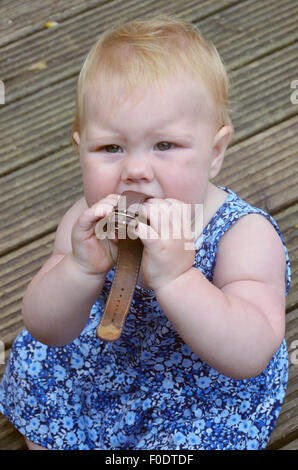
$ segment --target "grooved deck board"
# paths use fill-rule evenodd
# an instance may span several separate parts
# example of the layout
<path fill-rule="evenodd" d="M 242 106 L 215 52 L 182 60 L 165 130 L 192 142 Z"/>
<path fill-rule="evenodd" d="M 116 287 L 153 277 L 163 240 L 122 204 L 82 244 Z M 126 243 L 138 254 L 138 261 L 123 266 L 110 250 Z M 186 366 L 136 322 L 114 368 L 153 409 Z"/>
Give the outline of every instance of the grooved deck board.
<path fill-rule="evenodd" d="M 60 150 L 61 148 L 70 147 L 71 137 L 71 129 L 73 120 L 76 77 L 60 81 L 54 85 L 43 89 L 16 102 L 0 107 L 0 129 L 2 141 L 0 152 L 0 175 L 12 171 Z M 258 67 L 254 64 L 249 64 L 241 69 L 241 74 L 235 71 L 231 73 L 231 88 L 232 116 L 235 129 L 233 144 L 245 139 L 284 120 L 297 116 L 297 105 L 292 104 L 290 98 L 293 90 L 290 86 L 297 68 L 298 43 L 288 46 L 285 50 L 274 52 L 270 58 L 266 57 L 259 60 Z M 250 85 L 252 79 L 254 86 Z"/>
<path fill-rule="evenodd" d="M 26 287 L 48 257 L 50 256 L 54 239 L 54 232 L 11 252 L 0 258 L 0 283 L 2 287 L 0 298 L 0 337 L 4 343 L 9 346 L 16 335 L 22 327 L 21 310 L 21 303 Z M 283 212 L 284 217 L 278 215 L 276 219 L 285 238 L 291 261 L 292 279 L 291 289 L 287 298 L 287 310 L 292 309 L 298 304 L 297 285 L 298 258 L 297 239 L 297 230 L 293 223 L 297 220 L 298 212 L 298 203 Z"/>
<path fill-rule="evenodd" d="M 298 116 L 297 113 L 294 117 L 282 122 L 239 143 L 228 148 L 221 172 L 213 182 L 224 185 L 227 180 L 229 185 L 245 199 L 272 214 L 277 213 L 297 200 L 298 173 L 297 160 L 298 138 Z"/>
<path fill-rule="evenodd" d="M 0 221 L 0 253 L 5 253 L 50 231 L 55 230 L 58 222 L 73 201 L 80 198 L 82 194 L 81 185 L 81 173 L 78 157 L 69 146 L 64 149 L 56 152 L 19 170 L 0 178 L 0 206 L 2 211 Z M 293 203 L 297 195 L 296 187 L 298 182 L 297 169 L 295 162 L 295 150 L 298 146 L 297 139 L 297 132 L 298 116 L 297 116 L 232 147 L 227 154 L 221 174 L 213 181 L 219 184 L 229 184 L 241 197 L 273 214 Z M 27 196 L 24 202 L 24 192 Z"/>
<path fill-rule="evenodd" d="M 6 344 L 6 362 L 14 338 L 23 328 L 21 313 L 22 298 L 29 282 L 51 253 L 57 224 L 68 208 L 82 196 L 81 171 L 78 158 L 71 147 L 70 136 L 73 117 L 76 80 L 83 61 L 94 40 L 103 30 L 119 21 L 149 16 L 161 12 L 177 14 L 197 25 L 205 36 L 216 44 L 230 73 L 232 117 L 235 129 L 235 136 L 228 150 L 221 173 L 213 182 L 229 187 L 250 203 L 267 211 L 275 217 L 285 238 L 291 261 L 292 281 L 287 303 L 287 322 L 286 337 L 289 351 L 290 367 L 288 389 L 278 422 L 270 440 L 269 449 L 298 450 L 297 406 L 298 402 L 298 364 L 293 362 L 297 357 L 294 346 L 298 336 L 298 249 L 297 245 L 298 225 L 298 105 L 291 102 L 291 83 L 298 78 L 298 31 L 297 26 L 298 2 L 290 0 L 223 0 L 219 2 L 215 0 L 146 0 L 141 3 L 137 0 L 44 0 L 41 5 L 39 0 L 2 0 L 0 6 L 0 77 L 5 87 L 5 105 L 0 105 L 0 339 Z M 4 417 L 0 414 L 0 449 L 25 449 L 24 439 Z M 47 30 L 44 25 L 48 21 L 56 21 L 58 25 Z M 6 365 L 0 364 L 0 377 Z"/>
<path fill-rule="evenodd" d="M 297 439 L 298 435 L 297 424 L 297 416 L 298 394 L 297 386 L 298 374 L 298 363 L 294 364 L 292 361 L 292 356 L 293 350 L 291 347 L 292 342 L 298 338 L 298 309 L 295 310 L 287 314 L 286 338 L 289 351 L 289 362 L 290 362 L 288 383 L 286 395 L 277 424 L 272 434 L 268 448 L 271 449 L 277 449 L 290 443 L 293 439 Z M 298 360 L 298 351 L 293 360 Z"/>
<path fill-rule="evenodd" d="M 9 0 L 2 0 L 0 6 L 0 47 L 6 44 L 13 42 L 44 29 L 44 24 L 48 21 L 54 21 L 60 23 L 71 16 L 80 14 L 85 10 L 93 7 L 102 5 L 109 0 L 63 0 L 63 2 L 56 0 L 49 2 L 43 2 L 42 9 L 40 0 L 18 0 L 16 8 L 16 3 Z"/>

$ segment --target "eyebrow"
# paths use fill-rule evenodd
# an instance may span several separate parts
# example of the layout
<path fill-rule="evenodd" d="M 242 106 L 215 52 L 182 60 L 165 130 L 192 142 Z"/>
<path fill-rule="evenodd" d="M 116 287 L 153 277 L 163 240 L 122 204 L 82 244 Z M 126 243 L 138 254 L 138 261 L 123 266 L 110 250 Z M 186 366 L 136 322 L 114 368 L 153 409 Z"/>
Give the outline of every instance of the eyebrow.
<path fill-rule="evenodd" d="M 172 138 L 188 138 L 189 140 L 193 140 L 194 138 L 191 134 L 180 131 L 174 132 L 172 131 L 163 130 L 155 132 L 154 131 L 153 135 L 160 136 L 164 136 Z"/>
<path fill-rule="evenodd" d="M 87 143 L 89 143 L 94 144 L 102 141 L 106 141 L 116 139 L 121 138 L 121 135 L 119 134 L 113 134 L 115 135 L 105 136 L 99 137 L 95 139 L 86 139 Z"/>
<path fill-rule="evenodd" d="M 180 138 L 187 138 L 192 141 L 194 140 L 194 137 L 190 134 L 182 132 L 177 131 L 177 133 L 173 132 L 174 131 L 170 132 L 166 131 L 162 131 L 152 132 L 153 137 L 154 136 L 158 136 L 162 137 L 164 136 L 175 139 Z M 99 137 L 95 139 L 86 139 L 88 144 L 95 144 L 99 143 L 103 141 L 110 141 L 116 139 L 123 139 L 123 137 L 119 134 L 114 134 L 112 135 L 108 135 Z M 124 138 L 124 140 L 128 140 L 126 139 Z"/>

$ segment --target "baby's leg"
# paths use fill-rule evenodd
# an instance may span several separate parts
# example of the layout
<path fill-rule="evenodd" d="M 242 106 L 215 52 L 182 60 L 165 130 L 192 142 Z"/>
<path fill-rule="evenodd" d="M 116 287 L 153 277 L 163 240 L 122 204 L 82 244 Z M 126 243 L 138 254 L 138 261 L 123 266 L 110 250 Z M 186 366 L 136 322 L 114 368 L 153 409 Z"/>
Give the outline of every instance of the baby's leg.
<path fill-rule="evenodd" d="M 35 443 L 34 443 L 26 438 L 25 437 L 25 441 L 29 450 L 48 450 L 48 449 L 41 446 Z"/>

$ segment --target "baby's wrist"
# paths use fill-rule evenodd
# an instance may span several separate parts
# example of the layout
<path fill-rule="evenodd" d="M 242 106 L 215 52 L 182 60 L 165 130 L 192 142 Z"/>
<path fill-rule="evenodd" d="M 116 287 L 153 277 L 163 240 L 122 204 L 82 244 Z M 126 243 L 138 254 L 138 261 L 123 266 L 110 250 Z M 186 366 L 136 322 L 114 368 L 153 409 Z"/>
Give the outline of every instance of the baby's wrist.
<path fill-rule="evenodd" d="M 175 277 L 160 285 L 155 289 L 155 293 L 157 297 L 165 295 L 169 295 L 169 296 L 173 295 L 181 290 L 182 292 L 185 288 L 185 282 L 192 270 L 192 266 L 191 268 L 185 271 L 176 277 Z"/>
<path fill-rule="evenodd" d="M 90 270 L 77 260 L 72 251 L 67 256 L 69 257 L 69 261 L 72 267 L 72 269 L 81 275 L 87 278 L 92 279 L 99 281 L 104 280 L 106 276 L 108 271 L 107 270 L 103 271 L 95 272 L 91 272 Z"/>

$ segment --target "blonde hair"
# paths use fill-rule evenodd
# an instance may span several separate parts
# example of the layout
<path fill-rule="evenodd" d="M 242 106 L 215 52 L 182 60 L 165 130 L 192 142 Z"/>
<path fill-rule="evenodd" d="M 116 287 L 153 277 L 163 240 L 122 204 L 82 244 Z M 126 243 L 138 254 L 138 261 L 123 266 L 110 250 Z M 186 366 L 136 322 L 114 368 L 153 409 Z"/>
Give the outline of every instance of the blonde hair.
<path fill-rule="evenodd" d="M 127 94 L 138 88 L 165 83 L 169 78 L 188 73 L 192 74 L 196 79 L 201 78 L 205 86 L 210 92 L 218 112 L 219 125 L 231 125 L 228 107 L 228 77 L 222 61 L 214 45 L 203 37 L 191 23 L 171 15 L 160 14 L 149 19 L 132 21 L 116 25 L 103 33 L 87 55 L 78 79 L 76 97 L 76 110 L 72 133 L 76 131 L 80 133 L 84 119 L 84 98 L 88 90 L 94 86 L 99 87 L 118 83 L 127 90 Z M 76 149 L 76 144 L 72 136 L 73 145 Z"/>

